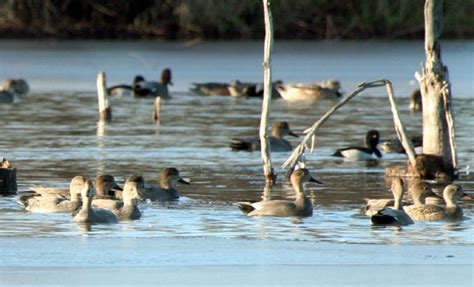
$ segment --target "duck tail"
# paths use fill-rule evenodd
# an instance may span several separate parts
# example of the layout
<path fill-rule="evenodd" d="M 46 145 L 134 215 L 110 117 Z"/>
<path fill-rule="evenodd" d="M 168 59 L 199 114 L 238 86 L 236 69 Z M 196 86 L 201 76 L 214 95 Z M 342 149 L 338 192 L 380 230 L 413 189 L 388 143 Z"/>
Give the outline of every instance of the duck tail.
<path fill-rule="evenodd" d="M 253 203 L 249 202 L 238 202 L 234 204 L 234 205 L 238 206 L 241 211 L 246 214 L 250 213 L 251 212 L 256 209 L 251 205 Z"/>
<path fill-rule="evenodd" d="M 229 145 L 230 148 L 234 150 L 245 150 L 249 151 L 252 150 L 252 144 L 249 142 L 239 139 L 234 138 L 232 142 Z"/>
<path fill-rule="evenodd" d="M 371 216 L 371 221 L 373 225 L 388 225 L 396 223 L 397 221 L 395 217 L 385 214 L 383 214 L 382 210 Z"/>
<path fill-rule="evenodd" d="M 342 154 L 342 150 L 336 150 L 332 155 L 332 156 L 343 157 L 344 157 Z"/>
<path fill-rule="evenodd" d="M 32 197 L 41 196 L 38 194 L 34 193 L 30 193 L 28 194 L 19 196 L 17 203 L 25 207 L 26 208 L 29 204 L 29 199 L 34 198 Z"/>

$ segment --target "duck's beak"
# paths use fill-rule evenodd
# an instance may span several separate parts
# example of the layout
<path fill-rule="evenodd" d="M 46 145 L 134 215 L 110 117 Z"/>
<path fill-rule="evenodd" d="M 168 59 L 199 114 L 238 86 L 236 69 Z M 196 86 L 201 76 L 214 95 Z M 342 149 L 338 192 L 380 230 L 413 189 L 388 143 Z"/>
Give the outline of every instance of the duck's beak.
<path fill-rule="evenodd" d="M 288 134 L 289 135 L 293 136 L 294 137 L 298 138 L 299 136 L 292 131 L 290 130 Z"/>
<path fill-rule="evenodd" d="M 310 177 L 309 182 L 315 182 L 313 183 L 323 184 L 323 182 L 317 180 L 313 177 Z"/>
<path fill-rule="evenodd" d="M 180 177 L 178 180 L 178 182 L 183 184 L 190 185 L 190 182 L 185 180 L 184 179 Z"/>

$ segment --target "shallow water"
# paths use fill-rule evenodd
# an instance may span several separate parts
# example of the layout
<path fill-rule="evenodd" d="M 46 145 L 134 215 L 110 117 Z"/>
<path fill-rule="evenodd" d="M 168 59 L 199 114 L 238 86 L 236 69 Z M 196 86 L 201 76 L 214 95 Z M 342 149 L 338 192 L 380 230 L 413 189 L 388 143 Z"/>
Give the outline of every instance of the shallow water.
<path fill-rule="evenodd" d="M 361 162 L 344 162 L 329 156 L 334 149 L 348 145 L 362 144 L 365 132 L 369 129 L 377 128 L 384 139 L 395 137 L 389 105 L 384 89 L 369 90 L 338 111 L 321 129 L 315 153 L 307 155 L 307 165 L 316 178 L 324 182 L 322 186 L 306 185 L 315 207 L 314 216 L 305 219 L 283 218 L 247 218 L 231 203 L 243 200 L 256 200 L 262 197 L 263 183 L 259 153 L 233 152 L 227 147 L 231 138 L 251 136 L 257 133 L 261 101 L 257 99 L 241 99 L 222 97 L 206 97 L 190 94 L 187 89 L 192 81 L 208 81 L 257 80 L 261 78 L 261 48 L 259 43 L 209 43 L 189 48 L 177 43 L 85 42 L 21 42 L 5 41 L 0 51 L 0 78 L 23 76 L 31 82 L 32 94 L 9 105 L 0 105 L 0 155 L 10 159 L 17 168 L 19 189 L 25 190 L 34 185 L 65 187 L 74 175 L 83 174 L 91 176 L 106 173 L 114 175 L 121 182 L 132 173 L 142 174 L 148 182 L 157 183 L 159 169 L 170 166 L 177 167 L 183 176 L 191 180 L 192 186 L 177 186 L 183 196 L 178 203 L 141 203 L 143 215 L 141 220 L 111 225 L 94 225 L 89 228 L 73 223 L 69 214 L 28 214 L 17 205 L 15 196 L 0 198 L 0 236 L 6 238 L 32 237 L 75 238 L 83 236 L 133 238 L 187 238 L 200 237 L 211 238 L 382 244 L 442 244 L 473 245 L 474 208 L 472 202 L 463 202 L 466 219 L 459 222 L 425 222 L 402 228 L 373 228 L 366 217 L 358 214 L 364 198 L 386 198 L 391 196 L 384 178 L 384 167 L 395 164 L 403 165 L 406 159 L 403 155 L 388 155 L 374 165 Z M 278 43 L 274 57 L 274 77 L 289 81 L 307 81 L 339 78 L 346 92 L 352 91 L 356 83 L 383 77 L 394 81 L 402 118 L 411 134 L 421 133 L 421 115 L 409 113 L 407 95 L 413 89 L 412 76 L 423 59 L 422 42 L 371 42 L 293 43 Z M 461 183 L 468 192 L 474 191 L 474 179 L 465 167 L 474 165 L 473 150 L 474 111 L 472 55 L 473 42 L 452 42 L 444 45 L 444 59 L 450 70 L 453 87 L 459 164 L 461 168 Z M 155 126 L 151 120 L 153 99 L 111 98 L 114 120 L 104 127 L 97 126 L 97 100 L 94 92 L 95 76 L 98 70 L 106 70 L 110 85 L 130 80 L 136 72 L 155 78 L 164 65 L 173 68 L 175 85 L 171 89 L 174 98 L 163 103 L 161 125 Z M 293 103 L 277 100 L 272 102 L 271 116 L 275 120 L 287 120 L 294 131 L 300 133 L 321 116 L 335 102 Z M 272 198 L 291 198 L 292 190 L 281 166 L 291 153 L 273 153 L 272 158 L 279 175 L 279 182 L 271 191 Z M 298 139 L 289 139 L 296 146 Z"/>

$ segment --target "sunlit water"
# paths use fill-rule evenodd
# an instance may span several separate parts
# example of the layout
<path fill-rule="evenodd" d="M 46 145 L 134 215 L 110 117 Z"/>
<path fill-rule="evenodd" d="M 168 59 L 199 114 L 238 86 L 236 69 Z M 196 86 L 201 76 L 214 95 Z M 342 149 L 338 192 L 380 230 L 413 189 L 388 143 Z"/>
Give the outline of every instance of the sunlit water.
<path fill-rule="evenodd" d="M 81 236 L 146 238 L 161 237 L 171 238 L 186 237 L 383 244 L 473 244 L 474 208 L 472 202 L 463 202 L 466 219 L 458 222 L 420 222 L 404 228 L 373 228 L 368 217 L 358 214 L 365 198 L 391 198 L 384 176 L 384 167 L 395 164 L 403 165 L 407 159 L 402 155 L 388 155 L 374 165 L 361 162 L 344 162 L 330 156 L 336 148 L 357 144 L 362 145 L 365 131 L 378 128 L 383 138 L 394 138 L 395 134 L 388 101 L 384 89 L 369 90 L 346 105 L 321 128 L 314 154 L 307 154 L 307 164 L 314 176 L 325 183 L 319 186 L 305 185 L 316 209 L 310 218 L 250 218 L 242 214 L 233 202 L 260 199 L 264 187 L 259 153 L 233 152 L 227 147 L 231 138 L 257 135 L 261 100 L 220 97 L 206 97 L 190 94 L 187 90 L 192 81 L 261 81 L 261 43 L 211 43 L 189 48 L 177 43 L 85 42 L 48 43 L 36 42 L 3 42 L 0 51 L 0 78 L 21 76 L 29 80 L 32 90 L 30 95 L 8 105 L 0 105 L 0 155 L 10 159 L 17 168 L 19 189 L 25 190 L 34 185 L 65 187 L 74 175 L 83 174 L 91 176 L 106 173 L 113 174 L 121 183 L 130 173 L 142 174 L 147 181 L 156 184 L 160 168 L 176 166 L 192 185 L 177 187 L 183 196 L 178 203 L 141 203 L 142 220 L 109 225 L 95 225 L 88 228 L 72 222 L 70 214 L 32 214 L 24 212 L 13 197 L 0 198 L 0 236 L 5 238 L 36 237 L 68 238 Z M 277 43 L 273 61 L 274 77 L 286 81 L 308 81 L 339 78 L 346 92 L 350 92 L 358 82 L 383 78 L 393 80 L 403 121 L 411 134 L 421 133 L 421 115 L 409 113 L 407 96 L 413 88 L 413 74 L 423 60 L 422 42 L 369 43 L 335 42 L 330 43 Z M 469 193 L 474 191 L 473 175 L 466 172 L 466 167 L 474 165 L 473 148 L 474 115 L 472 42 L 455 42 L 445 44 L 443 51 L 453 84 L 458 153 L 461 176 L 460 182 Z M 173 99 L 163 102 L 160 126 L 152 124 L 152 99 L 115 98 L 111 100 L 114 121 L 102 128 L 97 125 L 97 100 L 94 92 L 96 72 L 106 70 L 109 84 L 129 81 L 138 72 L 149 78 L 158 78 L 159 71 L 165 66 L 172 67 L 174 74 Z M 272 102 L 272 120 L 287 120 L 294 131 L 301 133 L 336 102 L 330 101 L 292 103 L 278 100 Z M 292 190 L 281 166 L 291 153 L 273 153 L 271 157 L 279 175 L 279 182 L 271 191 L 272 198 L 291 198 Z M 298 139 L 290 139 L 295 146 Z"/>

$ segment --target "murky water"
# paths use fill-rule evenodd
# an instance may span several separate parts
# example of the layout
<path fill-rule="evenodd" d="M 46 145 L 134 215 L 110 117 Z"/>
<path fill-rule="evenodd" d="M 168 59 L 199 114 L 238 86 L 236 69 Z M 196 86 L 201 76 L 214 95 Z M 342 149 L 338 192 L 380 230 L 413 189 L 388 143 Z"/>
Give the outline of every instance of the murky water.
<path fill-rule="evenodd" d="M 183 196 L 178 203 L 145 203 L 141 205 L 143 216 L 141 220 L 113 225 L 94 225 L 89 230 L 71 221 L 69 214 L 28 214 L 17 205 L 15 196 L 0 198 L 0 236 L 5 238 L 34 237 L 68 238 L 84 236 L 145 238 L 162 237 L 204 237 L 208 238 L 286 240 L 381 244 L 473 244 L 474 208 L 472 202 L 463 202 L 466 220 L 458 222 L 426 222 L 402 228 L 373 228 L 367 217 L 359 215 L 358 210 L 366 198 L 386 198 L 391 196 L 383 175 L 385 166 L 405 163 L 403 155 L 388 155 L 376 164 L 368 165 L 364 162 L 344 162 L 329 156 L 334 149 L 348 145 L 362 144 L 367 129 L 378 129 L 384 139 L 395 137 L 389 105 L 384 89 L 369 90 L 336 113 L 320 130 L 316 152 L 307 156 L 308 167 L 317 178 L 324 182 L 322 186 L 306 185 L 316 210 L 312 217 L 302 219 L 286 218 L 247 218 L 231 203 L 242 200 L 258 200 L 263 194 L 260 153 L 234 152 L 227 147 L 232 137 L 245 137 L 257 134 L 261 101 L 257 99 L 241 99 L 192 95 L 186 90 L 193 81 L 231 81 L 235 79 L 258 81 L 261 77 L 261 47 L 259 43 L 212 43 L 190 48 L 175 43 L 71 42 L 61 43 L 3 42 L 0 51 L 0 78 L 23 76 L 31 82 L 32 94 L 9 105 L 0 105 L 0 154 L 11 160 L 18 169 L 18 182 L 20 191 L 33 185 L 52 186 L 67 186 L 70 178 L 78 174 L 94 175 L 106 173 L 114 175 L 121 182 L 132 173 L 142 174 L 149 182 L 157 184 L 160 168 L 175 166 L 193 185 L 178 187 Z M 403 121 L 412 134 L 421 133 L 421 115 L 409 113 L 407 95 L 413 89 L 412 76 L 423 60 L 422 42 L 375 43 L 336 42 L 319 44 L 309 43 L 285 43 L 278 45 L 273 60 L 275 77 L 287 81 L 307 81 L 339 78 L 345 91 L 352 91 L 357 82 L 382 78 L 393 79 Z M 450 69 L 455 97 L 454 102 L 459 163 L 462 173 L 460 181 L 468 192 L 474 192 L 474 177 L 464 169 L 474 165 L 473 150 L 474 111 L 472 55 L 474 42 L 452 42 L 443 46 L 444 59 Z M 96 71 L 105 70 L 110 84 L 128 81 L 138 72 L 149 78 L 158 78 L 159 71 L 166 66 L 173 68 L 175 86 L 170 87 L 174 98 L 163 103 L 161 126 L 154 125 L 151 120 L 153 100 L 149 99 L 117 98 L 111 100 L 115 120 L 101 129 L 97 124 L 97 100 L 94 91 Z M 277 100 L 272 102 L 271 119 L 288 121 L 293 130 L 300 133 L 322 115 L 335 102 L 293 103 Z M 273 153 L 272 157 L 279 176 L 279 182 L 271 191 L 272 198 L 291 198 L 292 190 L 281 166 L 291 153 Z M 298 139 L 289 139 L 296 146 Z"/>

